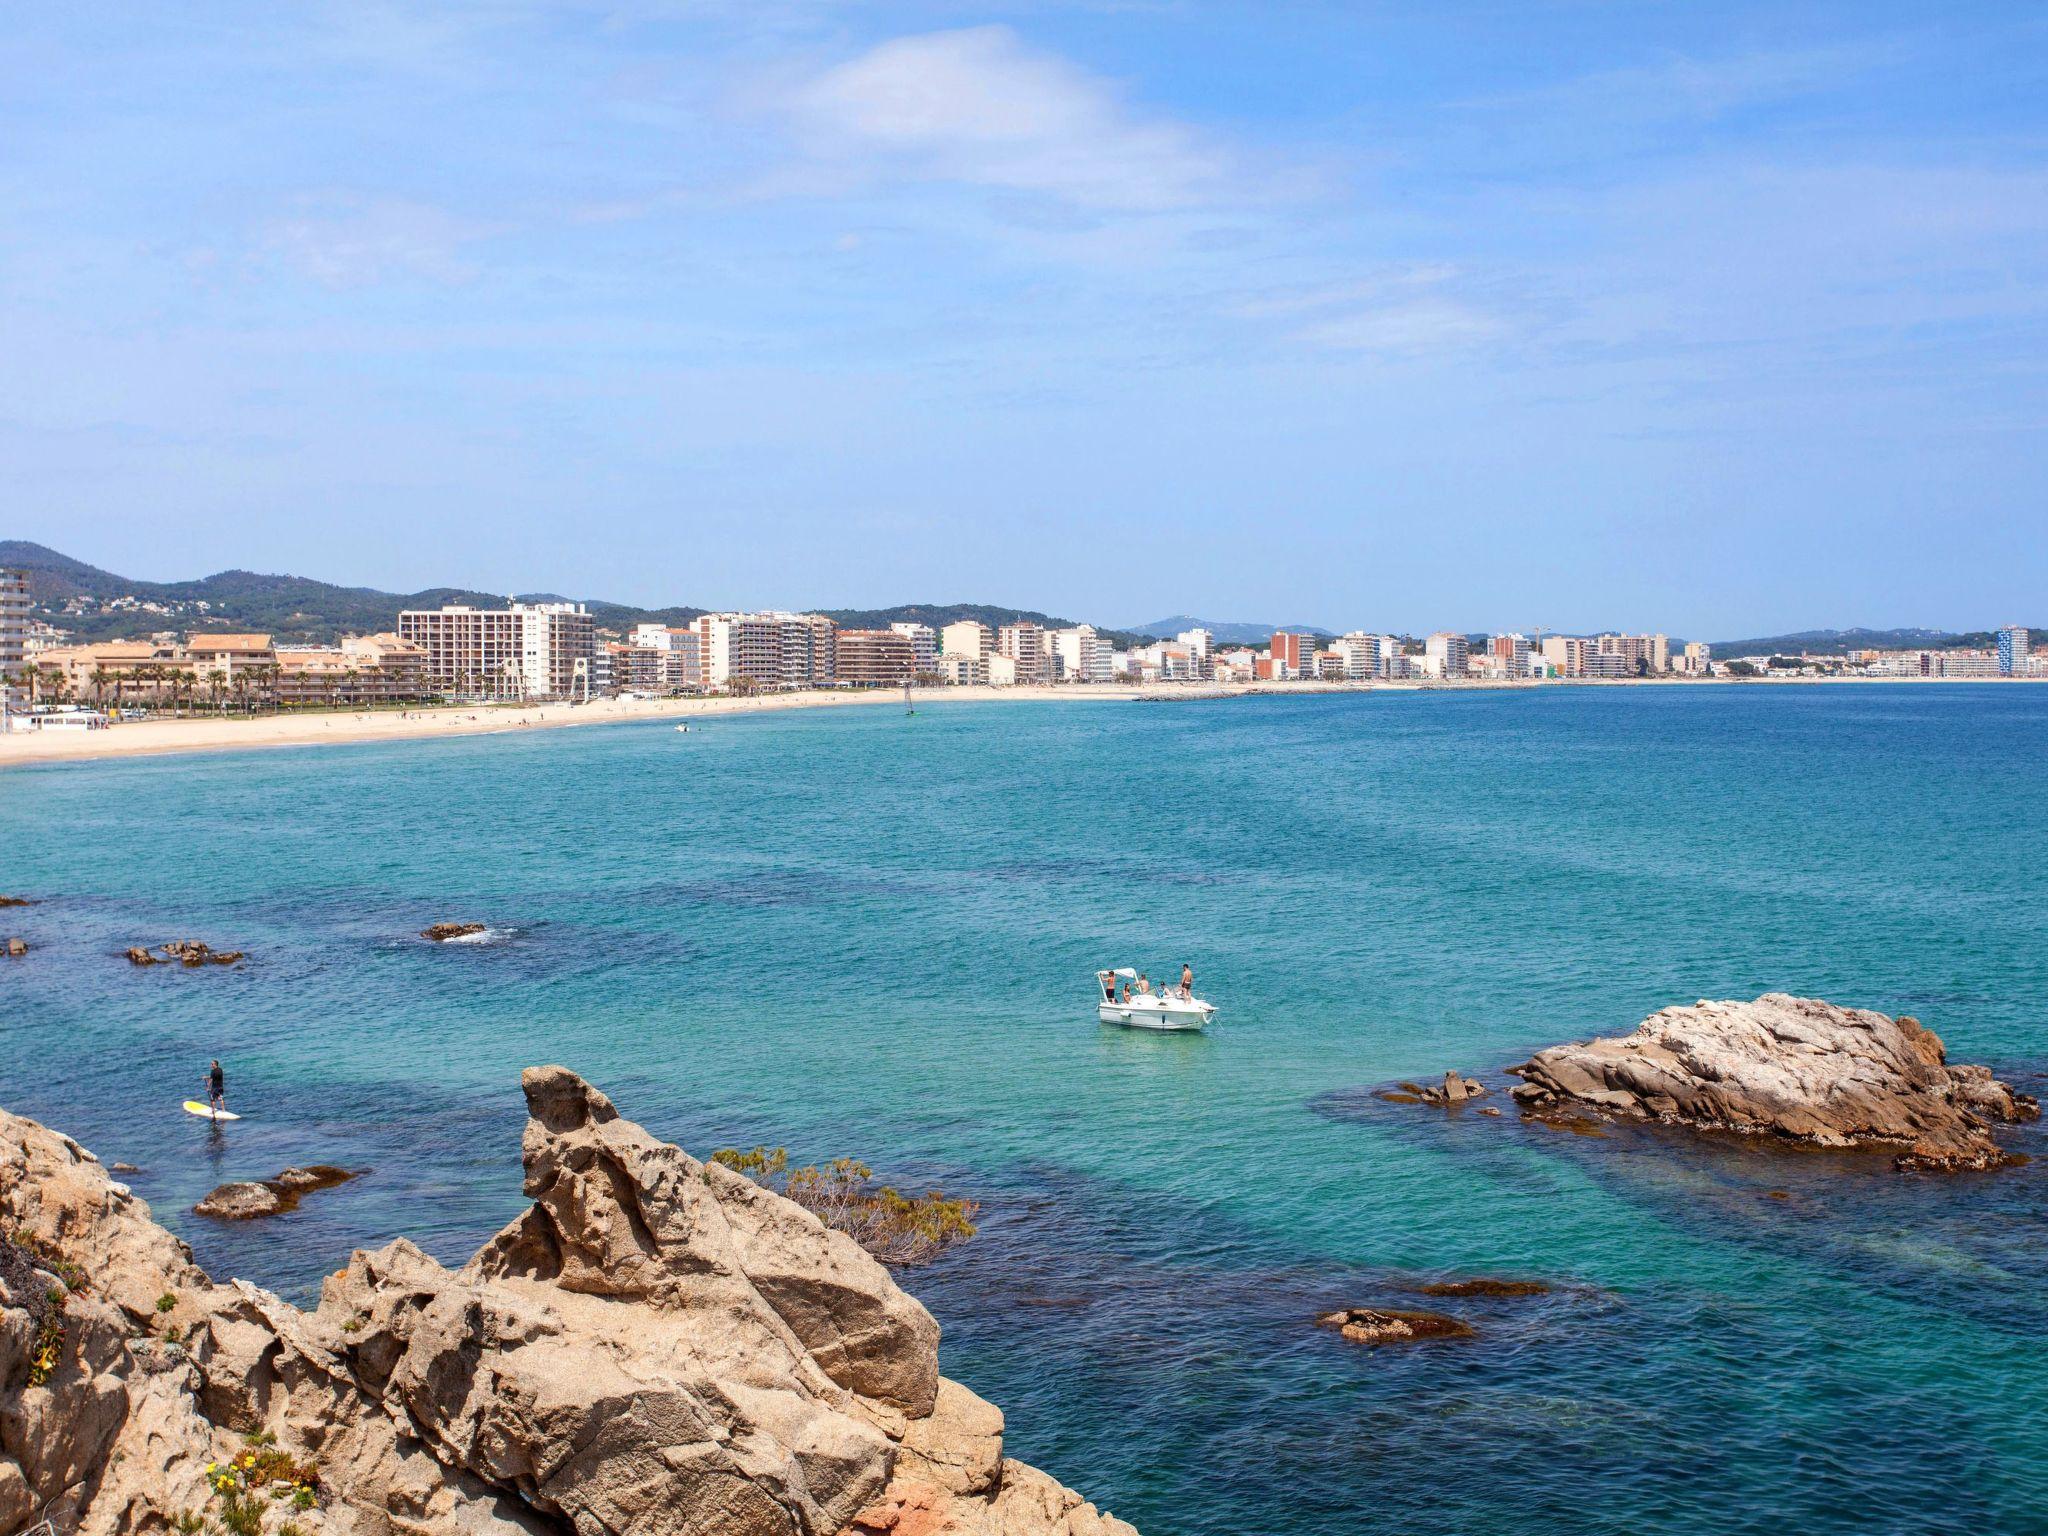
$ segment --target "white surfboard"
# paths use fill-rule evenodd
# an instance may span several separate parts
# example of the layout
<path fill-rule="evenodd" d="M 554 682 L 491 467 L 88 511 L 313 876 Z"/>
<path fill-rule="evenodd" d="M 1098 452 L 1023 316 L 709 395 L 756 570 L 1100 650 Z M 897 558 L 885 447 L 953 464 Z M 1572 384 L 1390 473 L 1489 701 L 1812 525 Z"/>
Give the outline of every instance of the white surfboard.
<path fill-rule="evenodd" d="M 183 1108 L 188 1114 L 219 1121 L 234 1121 L 242 1118 L 237 1114 L 223 1110 L 215 1112 L 210 1105 L 195 1101 L 188 1100 L 183 1102 Z"/>

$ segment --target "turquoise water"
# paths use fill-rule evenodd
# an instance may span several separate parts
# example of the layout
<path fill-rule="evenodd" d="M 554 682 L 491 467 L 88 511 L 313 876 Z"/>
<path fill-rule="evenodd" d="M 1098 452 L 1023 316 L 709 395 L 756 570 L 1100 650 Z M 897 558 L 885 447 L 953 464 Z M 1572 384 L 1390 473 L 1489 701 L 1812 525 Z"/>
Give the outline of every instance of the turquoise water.
<path fill-rule="evenodd" d="M 518 1210 L 519 1067 L 561 1060 L 605 1086 L 625 1113 L 693 1149 L 770 1141 L 806 1159 L 854 1153 L 893 1177 L 981 1199 L 983 1234 L 908 1282 L 945 1325 L 945 1368 L 1008 1410 L 1010 1446 L 1158 1536 L 1260 1532 L 1838 1532 L 2048 1529 L 2048 1162 L 1981 1178 L 1902 1178 L 1868 1165 L 1625 1134 L 1589 1140 L 1500 1119 L 1382 1104 L 1368 1089 L 1450 1067 L 1487 1076 L 1546 1042 L 1620 1029 L 1667 1003 L 1784 989 L 1921 1016 L 1962 1060 L 1986 1060 L 2038 1093 L 2048 1056 L 2048 687 L 1853 687 L 1436 693 L 1152 704 L 925 705 L 914 719 L 878 708 L 462 740 L 116 762 L 0 773 L 0 888 L 46 898 L 0 919 L 38 947 L 0 970 L 0 1099 L 143 1169 L 131 1181 L 208 1265 L 307 1300 L 352 1247 L 406 1234 L 453 1263 Z M 1432 1303 L 1475 1322 L 1475 1342 L 1364 1351 L 1311 1326 L 1331 1306 L 1410 1303 L 1418 1280 L 1507 1273 L 1561 1282 L 1546 1298 Z M 1151 1037 L 1094 1023 L 1091 971 L 1113 961 L 1174 974 L 1185 959 L 1223 1014 L 1210 1037 Z M 218 1227 L 185 1212 L 212 1183 L 318 1158 L 375 1170 L 274 1223 Z M 119 949 L 188 935 L 253 951 L 235 972 L 131 969 Z M 176 1111 L 217 1053 L 247 1120 L 222 1138 Z M 431 947 L 412 936 L 430 920 L 474 916 L 505 932 L 488 946 Z"/>

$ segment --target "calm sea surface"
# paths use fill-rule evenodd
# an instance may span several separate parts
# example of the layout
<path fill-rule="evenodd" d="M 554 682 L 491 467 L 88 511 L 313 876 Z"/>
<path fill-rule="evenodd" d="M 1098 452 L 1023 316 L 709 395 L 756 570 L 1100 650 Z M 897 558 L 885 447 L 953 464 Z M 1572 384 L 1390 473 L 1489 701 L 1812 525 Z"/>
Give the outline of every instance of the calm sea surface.
<path fill-rule="evenodd" d="M 130 1180 L 207 1264 L 307 1302 L 352 1248 L 407 1234 L 453 1264 L 519 1209 L 520 1066 L 565 1062 L 608 1089 L 625 1114 L 692 1149 L 779 1142 L 804 1160 L 853 1153 L 895 1179 L 980 1199 L 982 1236 L 907 1281 L 942 1321 L 945 1369 L 1008 1410 L 1009 1446 L 1157 1536 L 1308 1532 L 1980 1532 L 2048 1528 L 2048 1161 L 1993 1176 L 1906 1179 L 1855 1160 L 1699 1148 L 1644 1132 L 1586 1139 L 1498 1118 L 1381 1104 L 1369 1089 L 1453 1067 L 1487 1077 L 1547 1042 L 1624 1029 L 1665 1004 L 1786 990 L 1921 1016 L 1962 1060 L 1988 1061 L 2038 1093 L 2048 1057 L 2048 687 L 1862 686 L 1441 693 L 1177 703 L 882 707 L 437 742 L 187 757 L 0 772 L 0 889 L 45 898 L 0 920 L 37 948 L 0 969 L 0 1100 L 144 1170 Z M 1312 1325 L 1331 1306 L 1417 1304 L 1415 1284 L 1467 1275 L 1537 1276 L 1561 1285 L 1540 1299 L 1441 1302 L 1479 1328 L 1473 1342 L 1361 1350 Z M 1094 1022 L 1091 971 L 1114 962 L 1172 974 L 1186 960 L 1222 1016 L 1206 1039 L 1139 1035 Z M 214 1226 L 187 1209 L 212 1184 L 314 1159 L 375 1170 L 270 1224 Z M 253 952 L 232 972 L 130 968 L 119 950 L 187 935 Z M 217 1054 L 246 1120 L 222 1137 L 177 1110 Z M 504 930 L 487 946 L 432 947 L 414 936 L 428 921 L 472 917 Z"/>

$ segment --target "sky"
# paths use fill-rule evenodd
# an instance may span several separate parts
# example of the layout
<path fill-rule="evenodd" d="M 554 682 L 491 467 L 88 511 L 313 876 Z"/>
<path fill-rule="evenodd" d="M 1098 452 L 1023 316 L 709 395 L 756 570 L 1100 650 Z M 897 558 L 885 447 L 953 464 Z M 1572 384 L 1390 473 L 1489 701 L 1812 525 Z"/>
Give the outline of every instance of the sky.
<path fill-rule="evenodd" d="M 1394 630 L 1628 627 L 1716 639 L 1822 626 L 2048 621 L 2048 12 L 2029 4 L 1118 0 L 855 4 L 840 0 L 471 0 L 174 6 L 75 0 L 0 15 L 0 531 L 148 580 L 243 567 L 405 591 L 439 584 L 717 607 L 988 601 L 1125 626 L 1171 614 Z"/>

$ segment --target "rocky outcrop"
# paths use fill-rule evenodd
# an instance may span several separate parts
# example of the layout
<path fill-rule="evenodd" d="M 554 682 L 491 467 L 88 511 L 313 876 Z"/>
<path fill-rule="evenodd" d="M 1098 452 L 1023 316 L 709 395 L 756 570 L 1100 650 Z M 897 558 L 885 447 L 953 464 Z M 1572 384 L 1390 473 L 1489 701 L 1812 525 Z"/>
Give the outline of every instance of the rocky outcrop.
<path fill-rule="evenodd" d="M 6 908 L 23 907 L 35 904 L 34 899 L 4 894 L 0 894 L 0 908 Z"/>
<path fill-rule="evenodd" d="M 227 1183 L 217 1187 L 193 1207 L 195 1214 L 218 1219 L 241 1220 L 281 1214 L 295 1208 L 303 1194 L 335 1186 L 359 1176 L 354 1172 L 329 1165 L 317 1165 L 307 1168 L 287 1168 L 271 1180 Z"/>
<path fill-rule="evenodd" d="M 0 1532 L 49 1502 L 60 1529 L 86 1536 L 168 1533 L 183 1516 L 221 1513 L 205 1467 L 266 1447 L 241 1478 L 271 1479 L 284 1497 L 254 1500 L 267 1536 L 289 1519 L 307 1536 L 940 1536 L 1136 1536 L 1044 1474 L 1002 1456 L 1002 1412 L 938 1373 L 936 1322 L 851 1240 L 752 1180 L 657 1141 L 570 1071 L 543 1067 L 526 1073 L 525 1187 L 533 1205 L 456 1271 L 404 1241 L 353 1256 L 306 1313 L 245 1282 L 213 1283 L 131 1194 L 71 1140 L 0 1112 L 0 1221 L 16 1259 L 0 1265 Z M 51 1326 L 31 1305 L 55 1293 L 62 1339 L 46 1375 L 32 1361 Z"/>
<path fill-rule="evenodd" d="M 1708 1001 L 1655 1013 L 1629 1035 L 1551 1047 L 1510 1071 L 1524 1079 L 1512 1096 L 1533 1113 L 1584 1109 L 1609 1118 L 1645 1119 L 1706 1130 L 1731 1131 L 1826 1147 L 1870 1146 L 1896 1149 L 1899 1167 L 1945 1171 L 1992 1168 L 2010 1159 L 1992 1137 L 1992 1127 L 2038 1116 L 2038 1103 L 1997 1080 L 1983 1066 L 1947 1064 L 1941 1040 L 1914 1019 L 1769 993 L 1752 1002 Z"/>
<path fill-rule="evenodd" d="M 482 934 L 488 932 L 488 926 L 480 922 L 439 922 L 421 931 L 421 937 L 435 943 Z"/>
<path fill-rule="evenodd" d="M 1430 1312 L 1352 1307 L 1328 1314 L 1318 1319 L 1319 1325 L 1339 1332 L 1348 1341 L 1372 1345 L 1474 1337 L 1473 1327 L 1459 1319 Z"/>
<path fill-rule="evenodd" d="M 195 968 L 209 964 L 231 966 L 247 957 L 243 951 L 216 951 L 204 942 L 196 940 L 175 940 L 162 945 L 155 951 L 143 946 L 129 947 L 125 953 L 129 963 L 142 966 L 172 963 L 180 963 L 189 968 Z"/>

